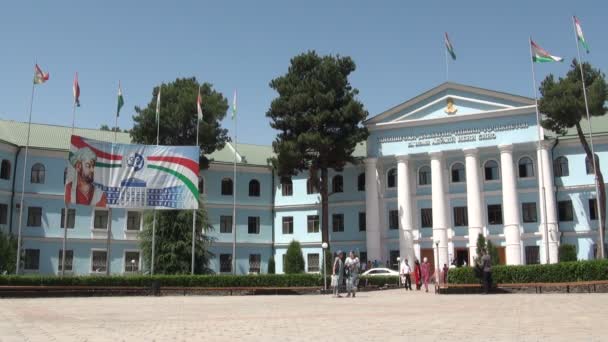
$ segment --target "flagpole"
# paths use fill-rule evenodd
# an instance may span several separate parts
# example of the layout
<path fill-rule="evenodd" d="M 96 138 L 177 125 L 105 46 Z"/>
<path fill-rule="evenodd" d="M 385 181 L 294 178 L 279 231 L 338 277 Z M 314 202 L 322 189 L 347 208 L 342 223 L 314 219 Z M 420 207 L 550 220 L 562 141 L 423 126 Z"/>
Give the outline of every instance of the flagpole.
<path fill-rule="evenodd" d="M 22 186 L 20 204 L 20 208 L 18 230 L 17 246 L 16 269 L 16 274 L 20 273 L 21 254 L 22 234 L 22 222 L 24 202 L 25 183 L 28 155 L 31 127 L 33 103 L 35 92 L 35 83 L 32 79 L 32 86 L 30 102 L 29 111 L 28 128 L 27 133 L 25 153 L 24 157 L 24 161 L 22 181 Z M 37 59 L 35 63 L 37 66 Z"/>
<path fill-rule="evenodd" d="M 529 42 L 530 58 L 532 72 L 533 90 L 534 94 L 538 137 L 537 141 L 538 159 L 539 173 L 538 177 L 541 187 L 540 199 L 542 203 L 543 209 L 544 234 L 545 236 L 545 260 L 546 264 L 550 263 L 549 243 L 548 224 L 547 219 L 546 196 L 544 180 L 543 161 L 542 163 L 543 155 L 541 149 L 541 135 L 542 130 L 539 110 L 538 109 L 538 99 L 536 85 L 534 62 L 532 50 L 532 40 L 530 36 Z"/>
<path fill-rule="evenodd" d="M 111 206 L 108 210 L 108 227 L 107 231 L 106 252 L 106 275 L 110 275 L 110 264 L 111 266 L 110 259 L 111 261 L 110 255 L 111 241 L 112 219 L 112 209 Z M 113 141 L 111 154 L 114 155 L 114 151 L 117 140 L 118 120 L 119 112 L 120 108 L 117 108 L 117 112 L 115 116 L 114 135 L 114 141 Z M 112 176 L 112 168 L 110 168 L 110 185 L 113 181 Z M 121 97 L 122 93 L 120 82 L 119 80 L 119 91 Z"/>
<path fill-rule="evenodd" d="M 157 215 L 155 207 L 153 210 L 153 216 L 152 237 L 151 260 L 151 265 L 150 274 L 153 275 L 155 266 L 155 251 L 156 229 Z M 162 82 L 159 88 L 159 92 L 157 100 L 157 113 L 156 117 L 157 125 L 156 146 L 159 146 L 159 126 L 160 119 L 159 110 L 160 94 L 162 86 Z"/>
<path fill-rule="evenodd" d="M 235 109 L 237 99 L 236 98 L 236 89 L 235 91 L 233 103 L 233 115 L 234 131 L 235 141 L 234 152 L 233 175 L 234 180 L 233 185 L 233 210 L 232 214 L 233 218 L 233 231 L 232 229 L 233 237 L 233 244 L 232 249 L 233 261 L 232 259 L 233 267 L 233 274 L 237 275 L 236 274 L 236 243 L 237 239 L 236 228 L 236 208 L 237 186 L 237 170 L 236 166 L 237 162 L 237 149 L 238 143 L 237 126 L 236 107 Z"/>
<path fill-rule="evenodd" d="M 197 209 L 193 209 L 192 226 L 192 232 L 191 255 L 191 273 L 193 276 L 195 269 L 195 247 L 196 219 L 196 215 Z M 199 135 L 200 118 L 197 112 L 196 127 L 196 136 L 197 158 L 201 159 L 200 158 Z M 199 103 L 200 89 L 199 85 L 197 96 L 197 110 L 200 105 Z M 200 195 L 199 193 L 199 198 L 196 199 L 198 205 Z"/>
<path fill-rule="evenodd" d="M 446 82 L 450 81 L 449 80 L 449 67 L 448 54 L 447 47 L 444 48 L 445 56 L 446 74 Z"/>
<path fill-rule="evenodd" d="M 67 243 L 68 220 L 69 212 L 69 202 L 65 200 L 64 217 L 64 231 L 62 245 L 62 258 L 61 263 L 62 267 L 61 276 L 63 277 L 65 274 L 66 245 Z M 71 132 L 68 145 L 68 151 L 70 150 L 71 142 L 71 137 L 74 133 L 76 108 L 77 107 L 76 96 L 73 102 L 72 121 Z M 67 182 L 67 176 L 64 182 Z"/>
<path fill-rule="evenodd" d="M 577 52 L 582 83 L 586 114 L 588 126 L 589 134 L 590 146 L 593 158 L 592 159 L 595 180 L 596 202 L 598 217 L 598 229 L 600 242 L 599 244 L 599 255 L 602 260 L 605 254 L 604 242 L 603 217 L 600 205 L 600 200 L 599 181 L 596 170 L 597 170 L 596 163 L 593 140 L 592 129 L 587 97 L 586 90 L 585 79 L 583 69 L 583 63 L 578 40 L 575 17 L 573 17 L 573 25 L 575 41 Z"/>

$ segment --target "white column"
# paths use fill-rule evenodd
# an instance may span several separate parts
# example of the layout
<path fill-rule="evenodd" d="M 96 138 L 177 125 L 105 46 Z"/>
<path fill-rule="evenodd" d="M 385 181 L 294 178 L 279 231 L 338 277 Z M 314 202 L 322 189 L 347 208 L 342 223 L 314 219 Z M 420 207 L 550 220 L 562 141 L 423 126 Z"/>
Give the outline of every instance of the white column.
<path fill-rule="evenodd" d="M 373 261 L 375 260 L 382 261 L 381 248 L 381 240 L 379 218 L 379 204 L 378 187 L 379 181 L 377 167 L 377 158 L 365 158 L 366 198 L 366 247 L 368 260 Z"/>
<path fill-rule="evenodd" d="M 398 178 L 397 183 L 399 222 L 399 238 L 400 254 L 401 258 L 407 258 L 409 262 L 410 266 L 414 266 L 415 255 L 413 243 L 413 218 L 411 193 L 410 174 L 410 165 L 409 156 L 397 156 L 397 168 Z"/>
<path fill-rule="evenodd" d="M 444 264 L 448 264 L 448 242 L 447 231 L 448 227 L 447 206 L 445 191 L 443 172 L 444 166 L 443 154 L 439 152 L 430 153 L 431 159 L 432 204 L 433 236 L 433 246 L 435 246 L 435 242 L 439 240 L 438 251 L 439 264 L 434 266 L 437 267 L 442 268 Z"/>
<path fill-rule="evenodd" d="M 513 159 L 513 145 L 500 145 L 499 147 L 501 158 L 501 168 L 503 207 L 504 232 L 506 245 L 506 263 L 509 265 L 518 265 L 522 264 L 521 259 L 521 241 L 520 226 L 521 222 L 518 195 L 517 194 L 517 181 Z"/>
<path fill-rule="evenodd" d="M 537 151 L 538 169 L 539 199 L 538 206 L 540 209 L 540 220 L 539 231 L 543 239 L 540 250 L 540 258 L 542 263 L 546 263 L 545 242 L 545 218 L 544 211 L 546 205 L 547 229 L 549 233 L 549 263 L 558 263 L 558 246 L 559 242 L 557 210 L 556 200 L 554 190 L 554 182 L 549 147 L 549 143 L 542 141 L 540 147 L 541 148 Z M 541 195 L 543 184 L 544 186 L 544 195 L 545 205 L 543 205 L 543 198 Z"/>
<path fill-rule="evenodd" d="M 476 250 L 478 235 L 483 233 L 483 218 L 481 192 L 480 177 L 480 167 L 477 149 L 464 149 L 465 159 L 465 168 L 467 192 L 467 204 L 468 226 L 468 231 L 469 241 L 468 245 L 469 249 L 469 265 L 473 265 L 475 257 L 477 257 Z"/>

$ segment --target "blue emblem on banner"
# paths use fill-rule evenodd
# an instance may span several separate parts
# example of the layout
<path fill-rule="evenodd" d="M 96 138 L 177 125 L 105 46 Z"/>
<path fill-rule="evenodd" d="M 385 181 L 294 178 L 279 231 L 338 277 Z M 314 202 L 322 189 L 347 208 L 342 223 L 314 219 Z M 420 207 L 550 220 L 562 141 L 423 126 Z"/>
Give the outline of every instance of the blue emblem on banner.
<path fill-rule="evenodd" d="M 127 158 L 127 165 L 137 171 L 141 170 L 144 166 L 144 160 L 143 156 L 137 153 L 135 153 Z"/>

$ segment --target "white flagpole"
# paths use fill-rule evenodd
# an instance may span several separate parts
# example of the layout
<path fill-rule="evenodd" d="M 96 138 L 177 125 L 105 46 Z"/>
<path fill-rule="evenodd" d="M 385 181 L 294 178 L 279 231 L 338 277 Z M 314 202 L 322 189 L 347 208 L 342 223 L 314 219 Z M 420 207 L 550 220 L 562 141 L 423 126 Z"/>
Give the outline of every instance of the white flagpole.
<path fill-rule="evenodd" d="M 68 219 L 69 213 L 69 202 L 65 200 L 64 217 L 64 231 L 62 245 L 61 276 L 63 277 L 65 274 L 66 244 L 67 244 Z M 71 137 L 74 133 L 75 125 L 75 117 L 77 104 L 75 95 L 74 97 L 73 104 L 71 132 L 68 145 L 68 154 L 71 146 Z M 67 182 L 67 178 L 66 176 L 65 182 Z"/>
<path fill-rule="evenodd" d="M 111 257 L 110 259 L 111 248 L 112 222 L 112 209 L 111 206 L 108 210 L 108 220 L 106 248 L 106 275 L 110 275 Z M 112 155 L 114 154 L 114 150 L 117 140 L 118 120 L 119 112 L 118 108 L 115 117 L 115 124 L 113 129 L 114 131 L 114 140 L 112 146 Z M 110 168 L 110 182 L 113 182 L 112 175 L 112 168 Z M 120 82 L 119 80 L 119 89 L 122 97 L 122 92 Z"/>
<path fill-rule="evenodd" d="M 233 237 L 232 256 L 233 270 L 233 274 L 237 275 L 236 274 L 236 243 L 237 239 L 236 228 L 236 208 L 237 186 L 237 170 L 236 166 L 237 162 L 237 148 L 238 144 L 237 133 L 237 115 L 235 105 L 236 107 L 237 97 L 236 99 L 237 93 L 235 89 L 232 111 L 233 110 L 234 135 L 235 139 L 234 153 L 233 174 L 233 180 L 234 178 L 233 187 L 233 210 L 232 214 L 233 220 L 232 219 L 233 231 L 232 229 Z"/>
<path fill-rule="evenodd" d="M 449 80 L 449 66 L 448 55 L 447 46 L 444 46 L 444 47 L 445 57 L 446 75 L 446 82 L 450 81 Z M 444 45 L 445 45 L 446 42 L 444 42 Z"/>
<path fill-rule="evenodd" d="M 156 209 L 153 209 L 153 224 L 152 229 L 153 227 L 152 236 L 151 265 L 150 274 L 152 275 L 154 274 L 155 258 L 155 254 L 156 226 L 157 216 Z M 156 114 L 157 127 L 156 146 L 159 146 L 159 128 L 160 116 L 159 112 L 160 108 L 160 94 L 162 86 L 162 82 L 159 88 L 159 93 L 158 93 Z"/>
<path fill-rule="evenodd" d="M 603 260 L 605 255 L 604 244 L 604 232 L 602 228 L 603 224 L 603 213 L 600 206 L 600 200 L 599 181 L 596 170 L 597 170 L 596 163 L 593 140 L 592 129 L 587 97 L 586 90 L 585 79 L 583 69 L 583 63 L 579 45 L 576 27 L 576 23 L 573 16 L 573 23 L 575 42 L 577 48 L 577 52 L 582 82 L 583 93 L 584 97 L 587 121 L 588 125 L 590 145 L 593 158 L 592 164 L 594 172 L 595 180 L 596 203 L 598 218 L 598 230 L 600 243 L 598 244 L 599 256 Z"/>
<path fill-rule="evenodd" d="M 541 148 L 542 131 L 540 114 L 538 108 L 538 98 L 537 94 L 535 72 L 532 48 L 532 40 L 530 36 L 529 43 L 530 59 L 532 71 L 533 90 L 534 94 L 538 136 L 537 143 L 537 147 L 539 159 L 537 162 L 538 163 L 539 173 L 538 177 L 541 187 L 540 199 L 542 203 L 543 209 L 544 233 L 545 237 L 545 263 L 550 264 L 549 242 L 548 225 L 547 219 L 546 198 L 544 179 L 543 163 L 542 160 L 543 158 Z"/>
<path fill-rule="evenodd" d="M 196 217 L 197 209 L 193 209 L 192 226 L 192 232 L 191 255 L 191 274 L 194 275 L 195 265 L 195 253 L 196 221 Z M 196 157 L 200 159 L 199 135 L 200 118 L 197 112 L 196 126 L 196 145 L 198 153 Z M 197 110 L 198 111 L 198 106 L 203 104 L 199 104 L 200 86 L 199 87 L 197 97 Z M 200 197 L 200 193 L 198 198 L 196 199 L 198 203 Z"/>
<path fill-rule="evenodd" d="M 18 228 L 17 249 L 16 266 L 16 274 L 20 273 L 21 254 L 22 234 L 22 222 L 24 202 L 25 182 L 27 166 L 28 154 L 30 138 L 33 104 L 34 97 L 35 91 L 35 83 L 32 79 L 32 86 L 30 102 L 29 113 L 28 126 L 24 159 L 21 194 L 20 205 L 19 221 Z M 37 65 L 37 61 L 36 59 L 35 65 Z"/>

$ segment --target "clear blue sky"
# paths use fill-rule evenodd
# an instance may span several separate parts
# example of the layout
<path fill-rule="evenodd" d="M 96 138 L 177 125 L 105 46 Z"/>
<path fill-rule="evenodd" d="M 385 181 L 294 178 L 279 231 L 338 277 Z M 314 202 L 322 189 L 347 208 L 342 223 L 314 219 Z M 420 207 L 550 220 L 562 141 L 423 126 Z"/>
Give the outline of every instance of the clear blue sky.
<path fill-rule="evenodd" d="M 608 71 L 608 45 L 605 38 L 607 5 L 602 1 L 322 1 L 137 1 L 40 1 L 22 0 L 5 3 L 0 14 L 0 45 L 2 50 L 0 68 L 0 118 L 26 122 L 34 59 L 52 76 L 48 83 L 37 88 L 33 114 L 33 122 L 71 125 L 72 80 L 75 71 L 79 71 L 82 104 L 77 113 L 76 126 L 97 128 L 102 124 L 113 125 L 118 80 L 122 81 L 125 103 L 119 122 L 120 128 L 131 128 L 133 107 L 146 105 L 151 99 L 153 86 L 182 77 L 194 76 L 211 83 L 229 99 L 236 87 L 239 92 L 239 142 L 270 144 L 275 135 L 265 116 L 270 102 L 276 95 L 268 86 L 270 80 L 286 71 L 291 57 L 312 48 L 323 54 L 350 55 L 358 66 L 350 82 L 360 90 L 360 97 L 371 117 L 445 81 L 443 31 L 449 31 L 458 59 L 449 67 L 451 81 L 528 96 L 532 96 L 528 41 L 529 35 L 552 54 L 565 57 L 568 61 L 559 65 L 537 65 L 539 82 L 548 72 L 563 74 L 576 53 L 571 18 L 572 13 L 579 16 L 592 51 L 585 58 L 604 71 Z M 232 122 L 227 118 L 222 124 L 232 130 Z"/>

